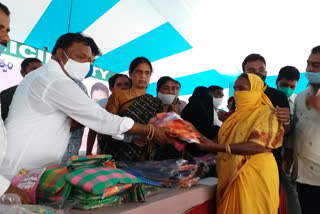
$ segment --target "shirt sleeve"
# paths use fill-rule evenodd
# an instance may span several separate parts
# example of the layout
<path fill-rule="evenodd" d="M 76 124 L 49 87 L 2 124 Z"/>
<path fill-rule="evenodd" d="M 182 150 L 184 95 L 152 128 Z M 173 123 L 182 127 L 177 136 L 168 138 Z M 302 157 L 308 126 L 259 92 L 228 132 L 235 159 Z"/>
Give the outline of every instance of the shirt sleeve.
<path fill-rule="evenodd" d="M 106 111 L 102 108 L 96 103 L 85 95 L 77 85 L 71 80 L 65 79 L 57 80 L 50 85 L 44 96 L 44 100 L 49 104 L 53 106 L 63 112 L 70 117 L 80 123 L 99 133 L 109 135 L 118 135 L 126 132 L 134 126 L 134 122 L 131 118 L 117 116 L 110 113 Z"/>
<path fill-rule="evenodd" d="M 10 185 L 10 181 L 1 175 L 0 176 L 0 196 L 1 196 L 6 192 Z"/>

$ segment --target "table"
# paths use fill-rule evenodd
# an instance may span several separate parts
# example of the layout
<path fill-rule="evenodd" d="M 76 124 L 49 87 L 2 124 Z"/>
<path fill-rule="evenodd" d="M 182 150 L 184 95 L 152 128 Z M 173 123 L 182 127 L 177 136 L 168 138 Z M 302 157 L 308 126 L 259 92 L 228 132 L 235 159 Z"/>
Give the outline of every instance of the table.
<path fill-rule="evenodd" d="M 155 214 L 182 214 L 186 212 L 192 208 L 209 200 L 215 200 L 215 193 L 216 185 L 198 185 L 188 189 L 172 189 L 162 188 L 159 193 L 149 198 L 147 198 L 147 202 L 143 203 L 139 202 L 133 203 L 125 203 L 119 206 L 113 207 L 105 207 L 93 210 L 88 211 L 84 210 L 71 210 L 70 214 L 103 214 L 141 214 L 139 213 L 146 214 L 150 213 Z"/>

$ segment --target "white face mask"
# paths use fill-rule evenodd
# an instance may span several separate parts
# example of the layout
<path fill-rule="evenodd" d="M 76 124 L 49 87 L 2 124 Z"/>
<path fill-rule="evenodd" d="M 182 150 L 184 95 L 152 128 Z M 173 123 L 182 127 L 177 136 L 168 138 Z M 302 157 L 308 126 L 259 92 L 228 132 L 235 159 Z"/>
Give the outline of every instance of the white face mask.
<path fill-rule="evenodd" d="M 90 62 L 81 63 L 73 60 L 67 56 L 68 55 L 64 52 L 66 56 L 68 59 L 66 63 L 64 64 L 64 68 L 68 73 L 72 79 L 81 81 L 85 79 L 85 78 L 89 72 L 90 68 Z"/>
<path fill-rule="evenodd" d="M 176 97 L 176 95 L 168 94 L 164 94 L 160 92 L 158 92 L 158 97 L 162 102 L 162 104 L 168 104 L 166 105 L 172 104 L 172 103 Z"/>
<path fill-rule="evenodd" d="M 217 108 L 222 104 L 223 98 L 217 98 L 213 97 L 213 104 L 215 108 Z"/>

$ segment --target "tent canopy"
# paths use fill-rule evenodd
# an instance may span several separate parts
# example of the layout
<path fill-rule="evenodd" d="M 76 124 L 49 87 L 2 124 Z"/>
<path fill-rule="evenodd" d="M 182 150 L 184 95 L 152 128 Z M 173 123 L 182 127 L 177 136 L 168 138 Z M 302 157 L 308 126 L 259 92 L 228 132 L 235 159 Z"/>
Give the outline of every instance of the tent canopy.
<path fill-rule="evenodd" d="M 196 86 L 220 85 L 224 88 L 228 88 L 236 76 L 241 73 L 241 62 L 249 53 L 260 53 L 266 58 L 269 84 L 274 85 L 275 78 L 280 68 L 286 65 L 293 65 L 303 72 L 311 48 L 320 44 L 320 28 L 314 27 L 318 25 L 318 15 L 319 1 L 286 0 L 280 1 L 275 0 L 261 1 L 247 0 L 237 1 L 187 0 L 86 0 L 4 0 L 3 3 L 8 6 L 11 12 L 11 39 L 35 47 L 43 49 L 47 47 L 51 51 L 57 39 L 63 34 L 70 32 L 82 32 L 94 39 L 102 51 L 103 55 L 96 59 L 95 65 L 102 68 L 118 73 L 127 71 L 130 63 L 136 56 L 145 56 L 152 61 L 154 73 L 151 79 L 150 92 L 155 92 L 155 82 L 162 76 L 170 76 L 179 80 L 182 84 L 181 95 L 190 95 Z M 302 79 L 298 88 L 298 92 L 305 88 L 306 82 L 303 74 Z"/>

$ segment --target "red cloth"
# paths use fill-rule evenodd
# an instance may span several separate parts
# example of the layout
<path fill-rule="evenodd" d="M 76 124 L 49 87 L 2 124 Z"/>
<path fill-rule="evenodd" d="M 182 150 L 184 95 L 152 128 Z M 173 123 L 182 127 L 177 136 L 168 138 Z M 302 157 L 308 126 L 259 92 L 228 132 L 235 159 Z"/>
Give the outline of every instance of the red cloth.
<path fill-rule="evenodd" d="M 195 207 L 194 207 L 186 212 L 184 213 L 187 214 L 213 214 L 215 213 L 215 209 L 214 202 L 215 201 L 209 200 L 205 202 Z"/>
<path fill-rule="evenodd" d="M 280 214 L 288 214 L 288 211 L 286 202 L 286 198 L 285 193 L 283 187 L 283 185 L 281 185 L 280 198 L 279 213 Z"/>

